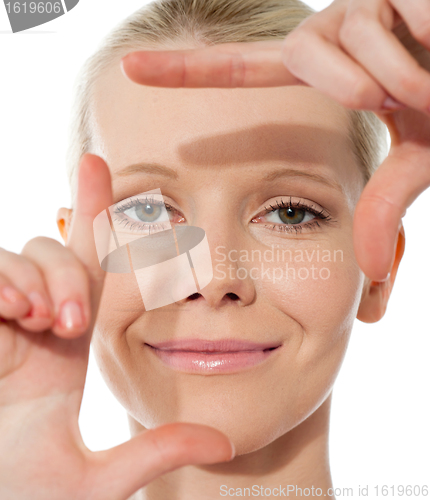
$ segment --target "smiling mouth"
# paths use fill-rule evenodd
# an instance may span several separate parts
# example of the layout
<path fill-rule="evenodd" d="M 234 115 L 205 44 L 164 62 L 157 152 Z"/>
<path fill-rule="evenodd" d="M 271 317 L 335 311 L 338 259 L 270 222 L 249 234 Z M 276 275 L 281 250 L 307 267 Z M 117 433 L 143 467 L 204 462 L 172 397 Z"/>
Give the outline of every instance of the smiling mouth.
<path fill-rule="evenodd" d="M 269 358 L 274 352 L 279 350 L 282 344 L 278 342 L 260 343 L 228 339 L 213 341 L 194 339 L 182 339 L 150 344 L 146 342 L 145 345 L 166 365 L 174 370 L 189 373 L 211 374 L 220 373 L 231 373 L 254 367 Z"/>

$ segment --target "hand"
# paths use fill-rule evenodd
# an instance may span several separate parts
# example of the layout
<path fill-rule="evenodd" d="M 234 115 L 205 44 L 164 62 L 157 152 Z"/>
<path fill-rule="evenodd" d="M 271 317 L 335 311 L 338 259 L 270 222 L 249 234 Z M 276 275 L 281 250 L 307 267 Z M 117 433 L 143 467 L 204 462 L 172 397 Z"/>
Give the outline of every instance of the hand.
<path fill-rule="evenodd" d="M 93 219 L 103 210 L 113 204 L 109 170 L 105 162 L 99 157 L 87 153 L 80 164 L 77 205 L 66 247 L 52 239 L 39 237 L 29 241 L 18 255 L 0 248 L 0 499 L 5 500 L 63 500 L 69 499 L 124 500 L 161 474 L 187 464 L 204 464 L 230 460 L 232 452 L 230 441 L 220 432 L 207 426 L 183 423 L 165 425 L 142 433 L 127 442 L 108 450 L 91 452 L 84 444 L 79 431 L 78 420 L 87 369 L 91 337 L 103 286 L 105 273 L 99 265 L 93 234 Z M 62 311 L 61 306 L 71 305 Z"/>
<path fill-rule="evenodd" d="M 227 43 L 196 49 L 168 51 L 139 51 L 128 54 L 122 61 L 123 72 L 134 82 L 145 85 L 165 87 L 266 87 L 286 85 L 301 85 L 312 86 L 349 108 L 372 110 L 388 125 L 392 140 L 390 153 L 366 186 L 357 205 L 354 220 L 354 248 L 359 265 L 367 276 L 376 281 L 385 280 L 392 267 L 401 218 L 418 195 L 430 186 L 430 74 L 426 71 L 430 69 L 430 6 L 425 1 L 409 2 L 402 0 L 335 0 L 329 7 L 311 16 L 283 40 L 274 40 L 246 43 Z"/>

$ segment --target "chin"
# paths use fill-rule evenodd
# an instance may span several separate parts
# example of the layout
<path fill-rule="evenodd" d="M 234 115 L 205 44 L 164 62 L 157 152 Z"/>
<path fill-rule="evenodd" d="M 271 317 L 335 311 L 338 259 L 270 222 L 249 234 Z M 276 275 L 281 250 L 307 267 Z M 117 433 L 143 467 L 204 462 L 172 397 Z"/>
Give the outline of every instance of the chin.
<path fill-rule="evenodd" d="M 187 396 L 181 392 L 180 404 L 173 404 L 172 399 L 168 405 L 165 400 L 160 404 L 146 400 L 147 405 L 142 405 L 138 412 L 127 410 L 138 422 L 146 428 L 154 428 L 168 423 L 177 422 L 197 423 L 213 427 L 224 433 L 234 444 L 237 456 L 254 452 L 268 445 L 300 423 L 300 415 L 293 411 L 291 405 L 286 405 L 282 408 L 279 404 L 274 403 L 270 405 L 267 401 L 259 401 L 255 393 L 246 395 L 241 394 L 237 391 L 233 391 L 229 394 L 215 393 L 207 393 L 198 397 L 195 392 Z M 178 393 L 171 398 L 178 401 Z"/>

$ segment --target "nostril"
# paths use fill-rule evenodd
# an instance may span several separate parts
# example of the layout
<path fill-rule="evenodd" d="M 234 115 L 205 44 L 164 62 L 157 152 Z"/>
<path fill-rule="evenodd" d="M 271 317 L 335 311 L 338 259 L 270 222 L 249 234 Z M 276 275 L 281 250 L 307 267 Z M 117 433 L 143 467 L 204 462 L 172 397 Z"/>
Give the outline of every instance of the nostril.
<path fill-rule="evenodd" d="M 195 293 L 189 296 L 190 301 L 191 300 L 194 300 L 198 298 L 200 298 L 198 297 L 202 294 L 198 293 Z"/>
<path fill-rule="evenodd" d="M 236 301 L 237 300 L 240 298 L 234 293 L 227 293 L 226 295 L 231 299 Z"/>
<path fill-rule="evenodd" d="M 198 299 L 201 295 L 200 293 L 196 292 L 188 297 L 188 300 L 194 300 Z M 235 293 L 227 293 L 226 296 L 227 296 L 232 300 L 236 301 L 240 299 L 239 298 Z"/>

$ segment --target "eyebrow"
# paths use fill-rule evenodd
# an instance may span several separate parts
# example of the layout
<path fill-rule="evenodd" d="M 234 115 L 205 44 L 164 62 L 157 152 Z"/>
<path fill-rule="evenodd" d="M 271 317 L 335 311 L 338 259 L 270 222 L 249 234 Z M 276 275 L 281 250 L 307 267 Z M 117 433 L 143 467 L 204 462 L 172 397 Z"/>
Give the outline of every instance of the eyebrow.
<path fill-rule="evenodd" d="M 144 173 L 160 175 L 171 178 L 178 181 L 179 176 L 176 171 L 168 167 L 154 162 L 148 163 L 141 162 L 136 164 L 130 165 L 119 171 L 114 173 L 112 177 L 122 176 L 126 176 L 139 173 Z"/>
<path fill-rule="evenodd" d="M 289 168 L 284 169 L 277 169 L 270 172 L 263 177 L 263 181 L 272 182 L 281 178 L 286 177 L 304 177 L 322 183 L 339 191 L 343 192 L 342 186 L 336 181 L 315 173 L 305 172 L 305 171 Z"/>
<path fill-rule="evenodd" d="M 266 174 L 262 179 L 263 181 L 270 182 L 286 177 L 304 177 L 324 184 L 339 191 L 344 192 L 341 186 L 338 182 L 329 179 L 321 175 L 290 168 L 279 169 L 279 168 Z M 161 175 L 178 181 L 179 175 L 175 170 L 167 166 L 152 162 L 150 163 L 141 162 L 139 163 L 130 165 L 119 171 L 114 173 L 113 176 L 125 176 L 142 173 Z"/>

